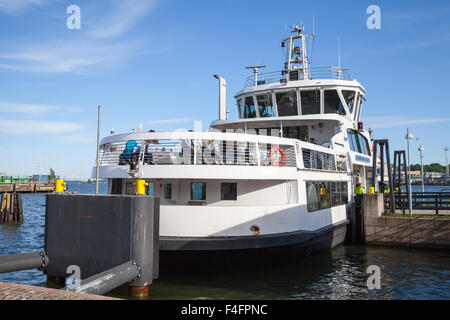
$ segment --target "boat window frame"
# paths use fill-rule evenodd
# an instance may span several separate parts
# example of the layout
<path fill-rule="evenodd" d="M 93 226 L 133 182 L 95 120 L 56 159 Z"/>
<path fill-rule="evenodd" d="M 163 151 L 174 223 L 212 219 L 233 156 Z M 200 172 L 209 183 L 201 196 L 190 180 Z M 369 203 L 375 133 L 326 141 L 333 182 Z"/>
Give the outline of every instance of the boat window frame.
<path fill-rule="evenodd" d="M 341 91 L 342 89 L 342 87 L 338 86 L 331 86 L 321 89 L 324 91 L 323 94 L 323 114 L 334 114 L 345 117 L 351 114 L 349 111 L 348 107 Z M 324 108 L 325 110 L 325 91 L 327 91 L 328 90 L 336 90 L 337 93 L 341 103 L 344 108 L 345 113 L 344 115 L 337 113 L 325 113 Z"/>
<path fill-rule="evenodd" d="M 277 117 L 277 109 L 275 105 L 273 93 L 272 91 L 262 91 L 254 94 L 254 99 L 256 102 L 256 106 L 258 114 L 258 118 L 268 119 L 272 118 Z M 265 117 L 261 117 L 259 110 L 259 108 L 257 96 L 266 95 L 264 94 L 270 95 L 272 102 L 272 107 L 274 112 L 273 116 Z"/>
<path fill-rule="evenodd" d="M 236 102 L 238 110 L 239 115 L 239 119 L 243 119 L 243 112 L 242 103 L 243 99 L 244 98 L 240 97 L 236 99 Z M 241 105 L 239 105 L 239 101 L 241 101 Z"/>
<path fill-rule="evenodd" d="M 322 93 L 323 88 L 315 87 L 311 87 L 313 88 L 306 88 L 298 89 L 299 93 L 299 104 L 301 107 L 301 111 L 300 109 L 301 115 L 305 115 L 304 113 L 303 112 L 303 106 L 301 100 L 301 93 L 304 91 L 319 91 L 320 95 L 319 100 L 319 113 L 307 114 L 306 115 L 309 115 L 323 114 L 323 99 L 322 101 L 323 95 L 323 91 Z"/>
<path fill-rule="evenodd" d="M 259 112 L 258 107 L 256 103 L 256 98 L 254 94 L 250 94 L 248 95 L 242 96 L 244 104 L 243 102 L 243 104 L 242 119 L 254 119 L 259 118 Z M 244 117 L 245 113 L 246 104 L 245 100 L 251 97 L 253 101 L 253 105 L 255 109 L 255 117 L 247 118 L 249 117 Z"/>
<path fill-rule="evenodd" d="M 238 199 L 238 183 L 236 182 L 228 182 L 224 181 L 226 182 L 220 182 L 220 196 L 221 201 L 237 201 Z M 235 195 L 235 199 L 225 199 L 223 190 L 223 186 L 224 184 L 228 184 L 235 185 L 234 191 L 235 189 L 235 194 L 231 193 L 231 195 Z"/>
<path fill-rule="evenodd" d="M 190 186 L 190 201 L 202 202 L 206 202 L 207 198 L 207 182 L 203 181 L 191 181 Z M 205 189 L 204 190 L 204 199 L 199 199 L 201 200 L 195 199 L 193 199 L 193 187 L 194 183 L 203 184 Z M 202 194 L 203 196 L 203 191 Z"/>
<path fill-rule="evenodd" d="M 347 115 L 354 115 L 352 114 L 356 111 L 355 109 L 358 95 L 360 94 L 358 90 L 340 87 L 339 90 L 339 92 L 341 96 L 342 101 L 344 101 L 344 103 L 347 113 Z M 344 91 L 350 91 L 355 93 L 353 109 L 353 110 L 351 113 L 347 103 L 347 102 L 344 97 L 343 92 Z"/>
<path fill-rule="evenodd" d="M 294 88 L 284 88 L 280 90 L 273 90 L 273 94 L 274 104 L 276 104 L 276 116 L 279 117 L 283 118 L 286 117 L 292 117 L 299 116 L 299 107 L 298 92 L 297 94 L 298 88 L 292 87 Z M 285 116 L 280 116 L 278 110 L 278 103 L 276 98 L 276 94 L 281 93 L 285 93 L 287 92 L 295 92 L 297 100 L 297 115 Z"/>

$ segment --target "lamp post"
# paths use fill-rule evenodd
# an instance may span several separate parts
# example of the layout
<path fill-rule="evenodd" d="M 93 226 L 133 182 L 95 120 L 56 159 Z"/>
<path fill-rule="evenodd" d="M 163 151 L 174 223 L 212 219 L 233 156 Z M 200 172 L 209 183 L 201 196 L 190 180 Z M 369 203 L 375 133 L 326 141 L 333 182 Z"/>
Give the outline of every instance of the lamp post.
<path fill-rule="evenodd" d="M 449 170 L 448 155 L 448 151 L 450 149 L 446 146 L 443 150 L 445 151 L 446 157 L 446 178 L 449 174 Z"/>
<path fill-rule="evenodd" d="M 408 201 L 408 209 L 410 213 L 411 216 L 412 214 L 412 203 L 411 186 L 410 167 L 410 140 L 413 139 L 413 135 L 410 132 L 408 127 L 407 129 L 407 133 L 405 137 L 407 141 L 407 145 L 408 161 L 407 168 L 405 171 L 405 175 L 407 175 L 407 179 Z"/>
<path fill-rule="evenodd" d="M 98 194 L 99 174 L 99 158 L 100 140 L 100 122 L 101 106 L 98 106 L 98 116 L 97 135 L 97 145 L 96 164 L 96 194 Z"/>
<path fill-rule="evenodd" d="M 420 153 L 421 169 L 422 188 L 422 193 L 424 193 L 424 178 L 423 161 L 423 153 L 424 149 L 421 144 L 419 148 L 418 149 L 418 150 Z"/>

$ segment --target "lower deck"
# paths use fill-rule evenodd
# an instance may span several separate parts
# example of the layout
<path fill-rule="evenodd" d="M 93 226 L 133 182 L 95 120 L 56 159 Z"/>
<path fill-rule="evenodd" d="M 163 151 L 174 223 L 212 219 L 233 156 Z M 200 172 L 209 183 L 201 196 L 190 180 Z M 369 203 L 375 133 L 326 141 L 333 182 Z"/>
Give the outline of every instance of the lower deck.
<path fill-rule="evenodd" d="M 160 237 L 181 238 L 217 239 L 225 237 L 260 237 L 300 232 L 313 232 L 346 221 L 351 194 L 350 177 L 344 174 L 321 173 L 309 173 L 308 178 L 300 178 L 289 180 L 251 180 L 229 179 L 225 180 L 211 179 L 145 179 L 148 184 L 145 194 L 160 198 Z M 135 194 L 134 179 L 109 179 L 109 192 L 113 194 Z"/>

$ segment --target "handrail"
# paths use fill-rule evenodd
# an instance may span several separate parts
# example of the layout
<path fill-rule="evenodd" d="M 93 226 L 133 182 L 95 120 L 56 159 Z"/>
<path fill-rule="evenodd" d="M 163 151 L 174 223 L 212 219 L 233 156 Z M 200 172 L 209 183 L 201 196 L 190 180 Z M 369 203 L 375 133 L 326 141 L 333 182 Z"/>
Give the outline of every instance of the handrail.
<path fill-rule="evenodd" d="M 299 70 L 294 70 L 288 71 L 282 70 L 280 71 L 276 71 L 262 72 L 258 76 L 257 82 L 255 85 L 255 79 L 254 75 L 247 77 L 245 84 L 245 88 L 257 85 L 261 85 L 266 84 L 280 82 L 280 80 L 285 81 L 291 81 L 304 80 L 303 73 Z M 350 76 L 346 71 L 341 69 L 338 72 L 338 69 L 331 67 L 314 67 L 310 69 L 310 79 L 324 79 L 347 80 L 352 80 Z"/>
<path fill-rule="evenodd" d="M 177 132 L 150 132 L 121 134 L 104 138 L 100 146 L 100 166 L 121 165 L 132 165 L 133 168 L 140 165 L 190 164 L 229 165 L 272 166 L 285 167 L 296 167 L 300 169 L 311 169 L 339 171 L 336 166 L 334 150 L 295 139 L 239 133 L 207 132 Z M 306 159 L 304 153 L 305 149 L 314 158 Z M 306 160 L 309 165 L 304 165 Z"/>

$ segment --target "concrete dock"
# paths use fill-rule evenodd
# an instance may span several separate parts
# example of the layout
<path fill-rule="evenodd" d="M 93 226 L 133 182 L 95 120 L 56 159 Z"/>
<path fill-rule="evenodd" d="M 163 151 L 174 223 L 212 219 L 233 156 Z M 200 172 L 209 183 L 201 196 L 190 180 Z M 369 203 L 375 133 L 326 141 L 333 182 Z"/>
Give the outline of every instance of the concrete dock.
<path fill-rule="evenodd" d="M 120 299 L 111 297 L 81 293 L 77 293 L 69 291 L 34 286 L 28 285 L 0 282 L 0 300 L 122 300 Z"/>
<path fill-rule="evenodd" d="M 426 214 L 430 215 L 433 211 L 427 211 L 413 210 L 414 216 L 405 215 L 400 217 L 396 216 L 391 216 L 383 214 L 385 211 L 382 194 L 364 194 L 364 201 L 363 231 L 365 243 L 371 245 L 396 246 L 402 246 L 450 249 L 450 219 L 447 214 L 443 214 L 432 216 L 423 216 Z"/>

